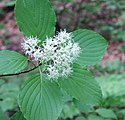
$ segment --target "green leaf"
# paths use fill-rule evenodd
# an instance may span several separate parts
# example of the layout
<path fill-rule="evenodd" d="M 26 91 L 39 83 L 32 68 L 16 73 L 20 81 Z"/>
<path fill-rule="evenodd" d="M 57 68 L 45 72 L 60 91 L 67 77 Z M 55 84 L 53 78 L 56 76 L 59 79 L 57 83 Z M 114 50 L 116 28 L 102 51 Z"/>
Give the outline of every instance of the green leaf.
<path fill-rule="evenodd" d="M 84 30 L 86 29 L 82 30 L 77 30 L 73 32 L 74 40 L 75 42 L 79 43 L 79 45 L 81 48 L 81 52 L 79 57 L 76 62 L 82 65 L 86 66 L 93 65 L 99 62 L 103 57 L 107 47 L 107 41 L 100 35 L 92 31 L 88 30 Z"/>
<path fill-rule="evenodd" d="M 18 112 L 13 115 L 10 119 L 11 120 L 26 120 L 23 115 L 19 110 Z"/>
<path fill-rule="evenodd" d="M 35 76 L 25 82 L 21 92 L 20 94 L 19 101 L 19 105 L 23 114 L 26 119 L 31 120 L 56 120 L 60 114 L 62 110 L 63 104 L 63 98 L 62 93 L 60 89 L 57 84 L 57 83 L 49 81 L 43 81 L 41 84 L 40 76 L 38 75 L 39 76 Z"/>
<path fill-rule="evenodd" d="M 97 109 L 96 112 L 101 116 L 105 118 L 108 118 L 117 119 L 117 117 L 113 111 L 109 109 L 101 108 L 99 109 Z"/>
<path fill-rule="evenodd" d="M 82 112 L 88 114 L 90 112 L 92 112 L 92 106 L 90 105 L 82 104 L 82 103 L 75 99 L 73 99 L 73 101 L 76 107 Z"/>
<path fill-rule="evenodd" d="M 27 58 L 20 54 L 16 52 L 7 50 L 4 50 L 0 51 L 0 74 L 9 74 L 18 72 L 22 70 L 27 67 L 28 62 Z"/>
<path fill-rule="evenodd" d="M 64 79 L 62 77 L 62 79 L 60 78 L 58 82 L 59 82 L 60 86 L 70 95 L 77 99 L 78 100 L 82 102 L 80 103 L 87 104 L 99 104 L 101 102 L 102 98 L 101 90 L 98 84 L 94 78 L 91 74 L 90 72 L 85 69 L 83 69 L 80 65 L 74 64 L 73 67 L 73 72 L 69 77 Z"/>
<path fill-rule="evenodd" d="M 0 88 L 0 93 L 11 92 L 18 92 L 19 90 L 19 86 L 17 84 L 13 83 L 5 83 L 7 84 L 3 84 Z"/>
<path fill-rule="evenodd" d="M 124 83 L 125 79 L 125 73 L 121 73 L 123 74 L 112 74 L 104 76 L 98 77 L 96 77 L 96 79 L 100 85 L 101 87 L 104 98 L 111 97 L 113 96 L 113 98 L 117 98 L 116 97 L 120 98 L 120 96 L 124 96 L 125 94 L 125 81 Z"/>
<path fill-rule="evenodd" d="M 13 1 L 9 1 L 6 3 L 6 7 L 11 7 L 15 5 L 15 0 Z"/>
<path fill-rule="evenodd" d="M 91 115 L 91 114 L 88 116 L 88 120 L 105 120 L 101 117 L 96 115 Z"/>
<path fill-rule="evenodd" d="M 8 116 L 4 114 L 2 110 L 0 108 L 0 120 L 9 120 Z"/>
<path fill-rule="evenodd" d="M 49 0 L 17 0 L 16 3 L 15 11 L 15 15 L 18 26 L 20 30 L 24 35 L 28 37 L 31 36 L 37 37 L 41 40 L 43 40 L 47 37 L 46 36 L 50 37 L 51 36 L 55 33 L 55 29 L 56 17 L 54 11 L 51 6 Z"/>
<path fill-rule="evenodd" d="M 60 116 L 62 118 L 65 120 L 68 118 L 73 119 L 73 117 L 78 115 L 79 114 L 80 114 L 79 110 L 75 107 L 73 103 L 71 101 L 67 103 L 66 103 L 63 108 L 62 112 Z"/>
<path fill-rule="evenodd" d="M 76 118 L 76 120 L 87 120 L 87 119 L 83 117 L 80 117 Z"/>
<path fill-rule="evenodd" d="M 8 110 L 11 110 L 15 108 L 16 107 L 15 102 L 16 100 L 12 98 L 7 98 L 2 101 L 0 101 L 0 106 L 4 112 Z"/>
<path fill-rule="evenodd" d="M 0 79 L 0 87 L 6 82 L 2 79 Z"/>

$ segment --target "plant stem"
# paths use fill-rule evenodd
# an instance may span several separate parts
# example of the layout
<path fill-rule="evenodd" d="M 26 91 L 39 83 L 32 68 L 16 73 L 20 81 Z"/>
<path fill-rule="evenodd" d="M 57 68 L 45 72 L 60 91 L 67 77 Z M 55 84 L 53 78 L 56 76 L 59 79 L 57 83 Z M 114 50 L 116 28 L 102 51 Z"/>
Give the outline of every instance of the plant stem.
<path fill-rule="evenodd" d="M 42 65 L 42 63 L 38 64 L 40 65 L 34 67 L 31 69 L 20 72 L 12 74 L 1 74 L 0 77 L 10 76 L 14 76 L 19 75 L 30 72 L 34 70 Z"/>

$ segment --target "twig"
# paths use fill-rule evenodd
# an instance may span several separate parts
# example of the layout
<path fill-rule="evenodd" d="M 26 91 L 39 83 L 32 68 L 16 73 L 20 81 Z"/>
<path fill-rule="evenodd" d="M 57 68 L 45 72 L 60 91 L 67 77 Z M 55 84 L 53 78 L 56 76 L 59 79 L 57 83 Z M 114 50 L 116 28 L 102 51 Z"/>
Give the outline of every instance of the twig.
<path fill-rule="evenodd" d="M 31 69 L 20 72 L 12 74 L 1 74 L 0 77 L 10 76 L 14 76 L 19 75 L 30 72 L 34 70 L 43 64 L 41 62 L 38 66 L 34 67 Z"/>

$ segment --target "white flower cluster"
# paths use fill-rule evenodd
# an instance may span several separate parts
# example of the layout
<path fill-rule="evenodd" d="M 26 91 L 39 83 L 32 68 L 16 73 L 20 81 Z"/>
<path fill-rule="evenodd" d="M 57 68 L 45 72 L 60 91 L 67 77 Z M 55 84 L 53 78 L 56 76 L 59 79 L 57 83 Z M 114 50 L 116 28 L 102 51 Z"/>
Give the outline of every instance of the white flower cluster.
<path fill-rule="evenodd" d="M 25 41 L 22 45 L 23 48 L 27 55 L 28 55 L 34 58 L 35 61 L 39 61 L 45 64 L 46 66 L 46 70 L 45 70 L 49 79 L 58 79 L 60 77 L 67 77 L 70 73 L 71 75 L 72 69 L 71 65 L 73 61 L 74 60 L 78 57 L 80 52 L 80 48 L 78 44 L 79 43 L 74 43 L 74 41 L 71 33 L 67 33 L 65 29 L 64 31 L 59 32 L 57 35 L 52 38 L 46 38 L 46 39 L 42 44 L 42 46 L 39 45 L 40 42 L 41 41 L 36 38 L 31 38 L 33 37 L 28 38 Z"/>

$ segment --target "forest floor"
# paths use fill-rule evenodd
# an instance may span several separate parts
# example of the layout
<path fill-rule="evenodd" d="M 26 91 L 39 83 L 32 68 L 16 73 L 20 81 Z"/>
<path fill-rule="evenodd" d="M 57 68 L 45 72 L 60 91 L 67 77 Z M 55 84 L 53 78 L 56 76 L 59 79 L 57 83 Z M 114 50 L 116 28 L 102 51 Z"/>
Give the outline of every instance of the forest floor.
<path fill-rule="evenodd" d="M 13 10 L 6 9 L 4 10 L 8 12 L 7 13 L 3 15 L 1 15 L 0 20 L 0 50 L 10 49 L 11 50 L 20 51 L 21 53 L 21 46 L 20 44 L 24 37 L 20 32 L 17 26 L 16 22 L 14 18 L 14 14 Z M 125 44 L 125 41 L 113 41 L 109 40 L 109 45 L 106 53 L 105 54 L 103 61 L 108 60 L 113 60 L 111 59 L 119 60 L 125 62 L 125 49 L 124 51 L 125 47 L 124 48 Z"/>

